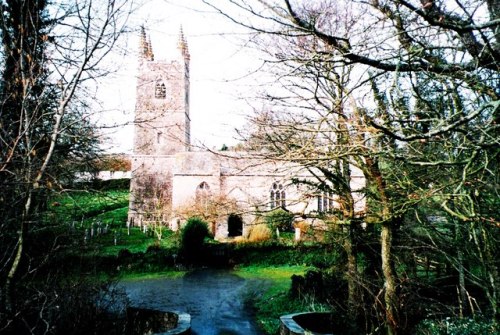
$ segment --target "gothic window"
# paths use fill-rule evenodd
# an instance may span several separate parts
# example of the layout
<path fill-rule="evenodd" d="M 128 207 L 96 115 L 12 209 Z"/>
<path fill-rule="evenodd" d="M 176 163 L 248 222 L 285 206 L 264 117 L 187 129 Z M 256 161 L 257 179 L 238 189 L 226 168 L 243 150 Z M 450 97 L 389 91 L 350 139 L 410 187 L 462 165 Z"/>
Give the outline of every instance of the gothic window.
<path fill-rule="evenodd" d="M 210 194 L 210 188 L 208 184 L 204 181 L 203 182 L 199 184 L 196 190 L 196 200 L 198 203 L 207 204 Z"/>
<path fill-rule="evenodd" d="M 155 98 L 161 99 L 165 99 L 166 97 L 166 87 L 164 83 L 160 81 L 157 81 L 155 87 Z"/>
<path fill-rule="evenodd" d="M 286 206 L 286 193 L 284 188 L 282 184 L 277 182 L 274 182 L 272 186 L 270 193 L 270 205 L 271 209 L 279 207 L 285 208 Z"/>
<path fill-rule="evenodd" d="M 321 194 L 317 196 L 317 204 L 318 212 L 323 213 L 327 212 L 331 212 L 334 208 L 334 196 L 332 192 L 328 192 L 326 191 Z"/>

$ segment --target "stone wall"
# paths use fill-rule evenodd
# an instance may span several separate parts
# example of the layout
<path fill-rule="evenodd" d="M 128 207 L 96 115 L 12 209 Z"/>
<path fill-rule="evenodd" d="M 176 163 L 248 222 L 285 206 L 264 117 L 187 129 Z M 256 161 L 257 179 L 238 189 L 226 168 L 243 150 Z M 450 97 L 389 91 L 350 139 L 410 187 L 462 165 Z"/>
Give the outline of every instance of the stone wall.
<path fill-rule="evenodd" d="M 182 223 L 176 213 L 180 207 L 191 204 L 203 204 L 204 199 L 224 199 L 232 204 L 215 222 L 208 223 L 217 238 L 226 238 L 229 229 L 227 223 L 229 217 L 236 215 L 243 220 L 243 236 L 247 235 L 250 226 L 256 222 L 257 215 L 282 205 L 272 199 L 273 184 L 279 185 L 281 191 L 286 193 L 286 209 L 298 215 L 305 214 L 324 209 L 318 207 L 318 191 L 303 184 L 292 184 L 292 179 L 313 180 L 314 176 L 302 167 L 289 163 L 258 160 L 255 153 L 223 151 L 225 152 L 190 151 L 189 84 L 189 55 L 186 42 L 181 31 L 178 59 L 171 61 L 155 61 L 150 43 L 143 32 L 137 84 L 137 99 L 136 103 L 134 153 L 132 157 L 132 171 L 129 219 L 130 224 L 140 225 L 154 222 L 169 223 L 172 229 L 178 229 Z M 358 213 L 363 212 L 366 206 L 362 191 L 365 181 L 359 169 L 351 167 L 354 176 L 350 182 L 356 202 L 355 209 Z M 334 195 L 329 194 L 323 205 L 329 209 L 336 208 Z"/>

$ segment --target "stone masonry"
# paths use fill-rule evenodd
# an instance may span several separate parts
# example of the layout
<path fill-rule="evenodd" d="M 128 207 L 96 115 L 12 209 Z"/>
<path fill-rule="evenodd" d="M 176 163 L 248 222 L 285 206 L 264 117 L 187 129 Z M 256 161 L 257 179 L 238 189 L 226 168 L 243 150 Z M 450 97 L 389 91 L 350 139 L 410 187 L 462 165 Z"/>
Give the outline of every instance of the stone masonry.
<path fill-rule="evenodd" d="M 189 203 L 199 202 L 208 197 L 220 197 L 231 200 L 237 204 L 238 211 L 234 214 L 242 221 L 241 235 L 247 235 L 249 226 L 255 221 L 255 213 L 266 211 L 276 207 L 283 207 L 295 213 L 307 213 L 335 207 L 333 194 L 327 197 L 317 194 L 299 185 L 291 185 L 292 177 L 306 178 L 311 177 L 298 166 L 286 165 L 282 163 L 257 161 L 250 153 L 226 151 L 222 152 L 200 151 L 192 150 L 190 145 L 189 84 L 190 77 L 189 68 L 190 56 L 187 43 L 181 30 L 178 43 L 178 58 L 171 61 L 155 60 L 151 44 L 143 28 L 141 37 L 138 74 L 137 79 L 137 98 L 135 110 L 135 126 L 134 149 L 132 157 L 132 170 L 129 225 L 144 225 L 154 223 L 169 224 L 171 229 L 177 229 L 181 223 L 176 213 L 177 209 Z M 214 222 L 212 228 L 217 239 L 228 237 L 228 217 L 220 222 Z M 364 179 L 360 171 L 353 169 L 352 190 L 361 190 L 364 186 Z M 355 193 L 357 211 L 363 211 L 365 201 L 361 194 Z"/>

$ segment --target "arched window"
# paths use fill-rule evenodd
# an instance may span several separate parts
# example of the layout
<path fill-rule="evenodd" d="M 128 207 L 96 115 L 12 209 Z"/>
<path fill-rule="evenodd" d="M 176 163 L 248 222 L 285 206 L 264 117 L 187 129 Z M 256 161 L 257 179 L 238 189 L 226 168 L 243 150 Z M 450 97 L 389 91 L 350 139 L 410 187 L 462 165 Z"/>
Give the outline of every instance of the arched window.
<path fill-rule="evenodd" d="M 203 182 L 199 184 L 196 190 L 196 200 L 197 202 L 201 202 L 203 204 L 207 204 L 210 194 L 210 188 L 208 184 L 204 181 Z"/>
<path fill-rule="evenodd" d="M 161 99 L 165 99 L 166 97 L 166 87 L 164 83 L 160 81 L 157 81 L 155 87 L 155 98 Z"/>
<path fill-rule="evenodd" d="M 285 190 L 282 184 L 277 182 L 276 182 L 272 184 L 272 185 L 270 193 L 270 205 L 271 209 L 279 207 L 285 208 L 286 206 L 286 195 Z"/>
<path fill-rule="evenodd" d="M 317 196 L 317 204 L 318 212 L 323 213 L 327 212 L 331 212 L 334 208 L 334 194 L 331 192 L 326 191 Z"/>

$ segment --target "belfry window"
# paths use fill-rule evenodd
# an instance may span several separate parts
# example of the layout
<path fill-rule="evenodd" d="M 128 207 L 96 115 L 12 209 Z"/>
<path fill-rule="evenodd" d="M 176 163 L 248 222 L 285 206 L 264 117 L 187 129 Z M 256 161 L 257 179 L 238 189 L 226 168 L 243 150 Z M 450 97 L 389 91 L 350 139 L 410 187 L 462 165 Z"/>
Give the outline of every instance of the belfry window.
<path fill-rule="evenodd" d="M 157 82 L 155 86 L 155 98 L 161 99 L 165 99 L 166 97 L 166 87 L 164 83 L 162 82 Z"/>
<path fill-rule="evenodd" d="M 270 193 L 270 205 L 271 209 L 273 209 L 279 207 L 285 208 L 286 206 L 286 193 L 284 188 L 282 184 L 276 182 L 272 184 L 272 185 Z"/>

